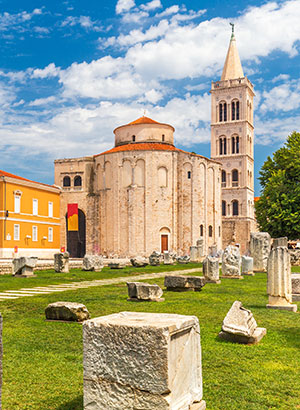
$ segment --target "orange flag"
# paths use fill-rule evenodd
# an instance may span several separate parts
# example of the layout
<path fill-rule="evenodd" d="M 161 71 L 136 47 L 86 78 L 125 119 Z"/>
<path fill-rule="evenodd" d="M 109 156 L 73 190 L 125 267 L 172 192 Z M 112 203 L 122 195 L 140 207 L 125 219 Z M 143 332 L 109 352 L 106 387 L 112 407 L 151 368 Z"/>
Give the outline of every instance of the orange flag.
<path fill-rule="evenodd" d="M 78 231 L 78 204 L 68 204 L 68 209 L 67 213 L 68 217 L 68 231 Z"/>

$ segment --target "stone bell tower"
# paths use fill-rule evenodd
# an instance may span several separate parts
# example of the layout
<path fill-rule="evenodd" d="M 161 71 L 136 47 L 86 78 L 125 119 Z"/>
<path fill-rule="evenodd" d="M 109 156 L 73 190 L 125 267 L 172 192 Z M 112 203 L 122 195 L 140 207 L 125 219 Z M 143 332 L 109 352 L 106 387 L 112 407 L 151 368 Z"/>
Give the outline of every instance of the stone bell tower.
<path fill-rule="evenodd" d="M 254 213 L 254 167 L 253 148 L 254 144 L 253 107 L 253 101 L 254 93 L 252 84 L 244 74 L 239 56 L 234 33 L 234 27 L 232 23 L 232 33 L 228 50 L 222 74 L 220 81 L 212 82 L 211 95 L 211 158 L 222 164 L 221 180 L 222 192 L 222 218 L 223 248 L 232 242 L 239 243 L 243 253 L 247 250 L 250 238 L 250 232 L 257 231 Z"/>

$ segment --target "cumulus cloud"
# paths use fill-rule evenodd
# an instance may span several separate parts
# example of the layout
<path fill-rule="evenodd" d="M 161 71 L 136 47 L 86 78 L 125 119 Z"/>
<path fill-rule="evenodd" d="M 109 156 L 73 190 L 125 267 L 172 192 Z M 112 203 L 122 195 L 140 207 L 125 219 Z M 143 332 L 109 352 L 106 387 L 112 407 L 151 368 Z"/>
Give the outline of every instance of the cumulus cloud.
<path fill-rule="evenodd" d="M 159 0 L 153 0 L 145 4 L 142 4 L 140 7 L 144 10 L 148 11 L 157 9 L 162 7 L 161 1 Z"/>
<path fill-rule="evenodd" d="M 54 63 L 51 63 L 43 69 L 34 69 L 31 76 L 33 78 L 38 78 L 43 79 L 51 77 L 56 77 L 59 75 L 60 69 L 61 68 L 56 67 Z"/>
<path fill-rule="evenodd" d="M 298 109 L 300 106 L 300 84 L 299 80 L 295 80 L 287 81 L 273 88 L 269 91 L 264 91 L 262 97 L 263 101 L 260 108 L 264 112 L 268 111 L 275 112 L 283 111 L 285 112 Z"/>
<path fill-rule="evenodd" d="M 128 11 L 135 6 L 135 4 L 134 0 L 118 0 L 118 1 L 116 5 L 116 14 L 120 14 Z"/>

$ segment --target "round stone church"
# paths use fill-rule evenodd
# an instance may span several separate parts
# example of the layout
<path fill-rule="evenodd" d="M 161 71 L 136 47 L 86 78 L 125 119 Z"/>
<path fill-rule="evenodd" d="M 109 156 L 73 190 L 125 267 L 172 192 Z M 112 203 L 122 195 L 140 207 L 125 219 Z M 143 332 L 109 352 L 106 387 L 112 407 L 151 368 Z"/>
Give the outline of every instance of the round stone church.
<path fill-rule="evenodd" d="M 198 239 L 203 239 L 204 250 L 207 254 L 208 247 L 215 244 L 220 249 L 222 245 L 221 186 L 221 172 L 220 163 L 197 154 L 184 151 L 174 146 L 174 128 L 170 125 L 157 122 L 144 116 L 128 124 L 117 127 L 114 131 L 116 145 L 108 151 L 89 157 L 55 160 L 55 184 L 62 188 L 61 199 L 61 243 L 66 246 L 72 257 L 83 257 L 85 253 L 95 253 L 113 257 L 130 257 L 138 255 L 148 256 L 155 250 L 161 252 L 166 250 L 182 255 L 189 253 L 190 246 L 196 245 Z M 69 231 L 67 215 L 68 204 L 78 204 L 78 231 Z"/>

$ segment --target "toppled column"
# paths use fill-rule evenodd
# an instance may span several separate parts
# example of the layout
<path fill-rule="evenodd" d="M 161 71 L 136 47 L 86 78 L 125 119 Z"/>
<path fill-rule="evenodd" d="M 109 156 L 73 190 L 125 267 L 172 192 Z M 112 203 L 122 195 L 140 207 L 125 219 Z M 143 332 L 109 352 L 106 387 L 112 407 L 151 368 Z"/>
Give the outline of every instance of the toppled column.
<path fill-rule="evenodd" d="M 291 271 L 290 256 L 287 247 L 280 246 L 272 249 L 268 260 L 267 269 L 268 279 L 267 288 L 267 292 L 269 296 L 269 302 L 266 307 L 268 308 L 297 311 L 297 305 L 292 303 L 292 292 Z"/>
<path fill-rule="evenodd" d="M 200 331 L 198 319 L 194 316 L 132 312 L 122 312 L 85 321 L 83 325 L 83 356 L 84 378 L 84 409 L 135 410 L 176 410 L 183 409 L 204 410 L 206 406 L 203 400 Z"/>
<path fill-rule="evenodd" d="M 269 234 L 265 232 L 256 232 L 250 234 L 250 252 L 253 259 L 253 268 L 254 272 L 267 272 L 267 265 L 271 247 L 271 238 Z"/>
<path fill-rule="evenodd" d="M 242 275 L 247 275 L 254 276 L 253 267 L 253 258 L 249 256 L 244 255 L 243 254 L 241 263 L 242 269 Z"/>
<path fill-rule="evenodd" d="M 103 262 L 103 258 L 99 255 L 90 255 L 86 254 L 83 259 L 83 268 L 81 268 L 85 271 L 92 271 L 99 272 L 103 269 L 104 265 Z"/>
<path fill-rule="evenodd" d="M 128 292 L 128 301 L 152 301 L 156 302 L 165 301 L 163 300 L 165 299 L 160 297 L 164 294 L 163 293 L 162 289 L 156 284 L 152 284 L 140 282 L 127 282 Z"/>
<path fill-rule="evenodd" d="M 222 257 L 222 277 L 224 278 L 243 279 L 243 276 L 241 276 L 241 259 L 240 254 L 239 247 L 232 245 L 228 245 L 225 249 L 223 254 Z"/>
<path fill-rule="evenodd" d="M 208 256 L 204 259 L 203 264 L 203 274 L 205 278 L 206 283 L 213 283 L 220 284 L 221 282 L 219 278 L 219 259 L 215 257 L 209 256 Z"/>
<path fill-rule="evenodd" d="M 38 258 L 34 257 L 21 257 L 19 258 L 14 258 L 12 261 L 12 270 L 13 276 L 18 277 L 26 277 L 24 278 L 30 277 L 34 277 L 34 270 Z"/>
<path fill-rule="evenodd" d="M 63 273 L 69 273 L 69 252 L 66 252 L 62 253 L 58 253 L 54 254 L 54 268 L 56 272 Z"/>
<path fill-rule="evenodd" d="M 201 291 L 202 287 L 204 286 L 206 282 L 204 277 L 197 276 L 175 275 L 170 274 L 165 276 L 164 285 L 167 289 L 169 291 Z"/>
<path fill-rule="evenodd" d="M 223 322 L 221 332 L 219 333 L 219 337 L 225 340 L 237 343 L 247 344 L 251 344 L 258 343 L 263 337 L 266 333 L 266 329 L 257 327 L 257 323 L 256 322 L 251 311 L 243 307 L 241 301 L 235 301 L 230 309 L 227 314 Z"/>

